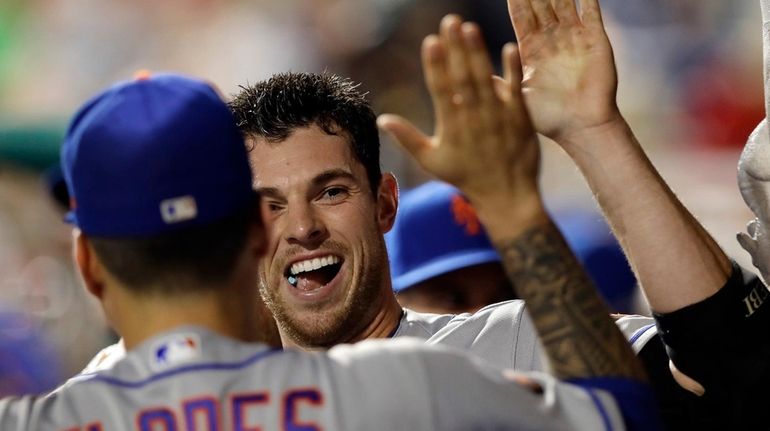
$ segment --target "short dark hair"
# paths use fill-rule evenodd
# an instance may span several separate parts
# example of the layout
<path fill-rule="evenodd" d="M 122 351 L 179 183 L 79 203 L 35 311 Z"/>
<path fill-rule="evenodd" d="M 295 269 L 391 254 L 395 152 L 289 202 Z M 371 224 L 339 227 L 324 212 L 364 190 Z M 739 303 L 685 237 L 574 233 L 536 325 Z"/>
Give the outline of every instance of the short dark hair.
<path fill-rule="evenodd" d="M 329 73 L 314 74 L 289 72 L 274 75 L 269 79 L 250 85 L 240 86 L 241 90 L 229 104 L 239 127 L 246 137 L 253 136 L 262 137 L 271 142 L 281 142 L 290 136 L 294 129 L 316 124 L 327 134 L 336 135 L 341 132 L 349 138 L 355 158 L 365 167 L 372 192 L 375 197 L 381 177 L 380 156 L 380 143 L 375 114 L 364 94 L 357 90 L 359 85 L 348 79 Z"/>
<path fill-rule="evenodd" d="M 243 252 L 251 225 L 260 221 L 255 199 L 255 203 L 231 216 L 203 226 L 192 227 L 149 237 L 88 237 L 96 254 L 105 267 L 121 282 L 129 289 L 137 293 L 167 295 L 198 290 L 229 281 L 239 256 Z"/>

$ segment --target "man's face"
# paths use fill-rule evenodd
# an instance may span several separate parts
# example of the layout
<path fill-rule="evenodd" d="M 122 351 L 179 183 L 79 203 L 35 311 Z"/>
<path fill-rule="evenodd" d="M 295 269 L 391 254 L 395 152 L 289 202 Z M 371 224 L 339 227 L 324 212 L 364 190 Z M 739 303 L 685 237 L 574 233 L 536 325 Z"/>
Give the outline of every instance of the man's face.
<path fill-rule="evenodd" d="M 316 126 L 297 129 L 285 140 L 279 143 L 269 143 L 262 139 L 252 139 L 254 147 L 250 155 L 255 181 L 255 189 L 261 194 L 262 210 L 268 234 L 268 248 L 259 266 L 260 291 L 276 320 L 283 335 L 299 345 L 307 347 L 325 347 L 346 341 L 355 336 L 373 320 L 386 295 L 392 295 L 383 235 L 392 222 L 388 209 L 383 210 L 383 199 L 374 200 L 363 165 L 357 161 L 345 137 L 329 135 Z"/>

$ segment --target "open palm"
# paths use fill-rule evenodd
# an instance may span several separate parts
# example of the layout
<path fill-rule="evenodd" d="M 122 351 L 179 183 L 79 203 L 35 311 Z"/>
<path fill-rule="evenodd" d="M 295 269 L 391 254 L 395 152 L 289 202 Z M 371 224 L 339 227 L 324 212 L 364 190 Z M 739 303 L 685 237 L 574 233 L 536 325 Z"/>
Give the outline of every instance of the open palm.
<path fill-rule="evenodd" d="M 619 116 L 615 100 L 617 81 L 612 49 L 604 29 L 597 0 L 583 0 L 580 15 L 573 0 L 509 0 L 509 10 L 518 39 L 523 73 L 522 87 L 526 103 L 537 131 L 560 142 L 567 140 L 571 134 L 609 122 Z"/>

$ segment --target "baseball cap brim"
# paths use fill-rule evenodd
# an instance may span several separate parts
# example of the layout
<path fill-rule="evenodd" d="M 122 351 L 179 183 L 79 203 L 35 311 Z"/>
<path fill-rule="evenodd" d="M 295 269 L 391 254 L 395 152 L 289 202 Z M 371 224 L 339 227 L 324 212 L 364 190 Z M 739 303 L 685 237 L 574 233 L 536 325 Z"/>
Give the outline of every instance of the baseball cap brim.
<path fill-rule="evenodd" d="M 465 250 L 460 253 L 444 256 L 431 262 L 421 265 L 417 268 L 393 278 L 392 282 L 394 291 L 399 292 L 431 278 L 451 272 L 460 269 L 476 265 L 493 262 L 500 262 L 500 257 L 495 250 Z"/>

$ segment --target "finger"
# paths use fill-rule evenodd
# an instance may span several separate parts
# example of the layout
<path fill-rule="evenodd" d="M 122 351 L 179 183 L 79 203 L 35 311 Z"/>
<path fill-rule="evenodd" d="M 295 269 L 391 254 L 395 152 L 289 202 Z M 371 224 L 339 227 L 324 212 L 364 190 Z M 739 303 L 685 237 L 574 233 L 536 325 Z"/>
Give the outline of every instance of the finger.
<path fill-rule="evenodd" d="M 689 391 L 698 396 L 703 396 L 705 393 L 705 388 L 698 382 L 680 371 L 675 365 L 673 361 L 669 361 L 669 368 L 675 381 L 683 388 Z"/>
<path fill-rule="evenodd" d="M 403 147 L 420 162 L 423 154 L 432 147 L 430 139 L 410 122 L 402 117 L 391 114 L 382 114 L 377 119 L 377 124 L 379 128 L 385 131 L 389 134 Z"/>
<path fill-rule="evenodd" d="M 743 232 L 739 232 L 736 236 L 736 238 L 740 246 L 753 257 L 756 248 L 756 244 L 750 236 Z"/>
<path fill-rule="evenodd" d="M 477 102 L 477 94 L 470 67 L 470 60 L 465 49 L 461 27 L 462 27 L 462 22 L 458 15 L 448 15 L 441 21 L 441 39 L 447 49 L 447 68 L 454 94 L 454 101 L 456 105 L 474 106 Z"/>
<path fill-rule="evenodd" d="M 466 51 L 469 62 L 470 70 L 481 105 L 485 107 L 497 108 L 497 101 L 493 86 L 492 77 L 494 73 L 493 67 L 480 30 L 476 24 L 470 23 L 464 23 L 461 28 Z"/>
<path fill-rule="evenodd" d="M 504 78 L 511 83 L 512 91 L 520 91 L 521 83 L 523 77 L 522 66 L 517 44 L 512 43 L 507 43 L 503 48 L 503 66 Z"/>
<path fill-rule="evenodd" d="M 554 11 L 551 5 L 549 0 L 530 0 L 531 6 L 540 28 L 548 27 L 557 23 L 558 22 Z"/>
<path fill-rule="evenodd" d="M 509 13 L 517 38 L 520 40 L 524 38 L 537 29 L 537 22 L 529 0 L 508 0 L 508 7 Z"/>
<path fill-rule="evenodd" d="M 512 100 L 511 84 L 507 81 L 501 77 L 497 76 L 493 76 L 493 82 L 494 90 L 498 98 L 507 104 Z"/>
<path fill-rule="evenodd" d="M 601 12 L 599 5 L 598 0 L 581 0 L 580 4 L 581 8 L 580 16 L 582 21 L 585 26 L 599 28 L 603 28 Z"/>
<path fill-rule="evenodd" d="M 427 88 L 432 99 L 434 107 L 436 127 L 440 127 L 443 122 L 448 120 L 447 116 L 452 112 L 453 108 L 451 99 L 453 92 L 447 70 L 446 63 L 446 54 L 444 46 L 438 36 L 434 35 L 429 35 L 424 39 L 422 47 L 422 53 L 423 71 Z"/>
<path fill-rule="evenodd" d="M 757 236 L 757 227 L 759 224 L 759 219 L 755 219 L 751 221 L 746 224 L 746 230 L 752 238 L 756 238 Z"/>
<path fill-rule="evenodd" d="M 756 218 L 747 223 L 747 225 L 746 229 L 748 233 L 752 238 L 756 238 L 756 233 L 759 222 L 760 221 Z"/>
<path fill-rule="evenodd" d="M 552 0 L 553 8 L 557 18 L 560 23 L 571 24 L 578 24 L 580 21 L 578 16 L 576 7 L 575 0 Z"/>

